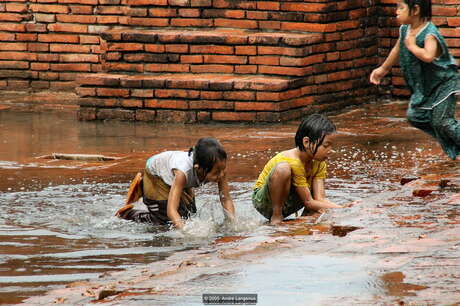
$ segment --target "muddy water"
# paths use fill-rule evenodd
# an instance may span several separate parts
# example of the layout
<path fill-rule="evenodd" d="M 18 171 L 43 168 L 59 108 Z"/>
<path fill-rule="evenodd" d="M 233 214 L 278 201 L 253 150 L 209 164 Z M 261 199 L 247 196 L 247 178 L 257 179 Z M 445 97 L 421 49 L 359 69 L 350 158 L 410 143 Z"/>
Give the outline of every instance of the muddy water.
<path fill-rule="evenodd" d="M 161 125 L 121 122 L 77 122 L 71 114 L 43 114 L 3 111 L 0 115 L 0 284 L 0 303 L 17 303 L 30 296 L 37 295 L 72 281 L 95 278 L 105 271 L 119 270 L 163 259 L 176 252 L 199 248 L 204 250 L 215 248 L 215 241 L 227 237 L 256 237 L 271 235 L 310 235 L 318 229 L 308 230 L 302 228 L 295 234 L 295 227 L 274 229 L 265 225 L 263 219 L 251 208 L 250 188 L 265 162 L 276 152 L 293 146 L 293 138 L 297 123 L 266 125 Z M 345 223 L 357 228 L 384 227 L 394 222 L 391 215 L 404 216 L 423 215 L 424 201 L 400 192 L 399 179 L 406 175 L 418 175 L 431 166 L 453 167 L 433 141 L 404 123 L 404 104 L 394 103 L 381 107 L 369 106 L 332 117 L 340 131 L 340 136 L 329 165 L 328 198 L 341 204 L 365 198 L 364 210 L 356 208 L 334 215 L 326 214 L 326 220 Z M 113 217 L 114 212 L 122 205 L 129 181 L 150 154 L 171 149 L 184 150 L 193 145 L 196 139 L 205 136 L 213 136 L 220 139 L 230 154 L 229 169 L 232 191 L 239 221 L 234 227 L 225 224 L 219 207 L 216 186 L 205 186 L 197 191 L 198 214 L 188 223 L 185 232 L 180 232 L 133 224 Z M 311 264 L 289 278 L 281 279 L 285 292 L 293 292 L 313 281 L 315 289 L 315 301 L 324 301 L 324 297 L 339 298 L 345 290 L 350 296 L 366 293 L 370 296 L 386 293 L 389 280 L 369 275 L 360 263 L 359 258 L 340 258 L 323 255 L 306 255 L 295 259 L 287 258 L 282 262 L 286 270 L 306 261 Z M 277 288 L 272 287 L 273 280 L 264 279 L 266 269 L 276 269 L 281 262 L 267 259 L 263 265 L 253 267 L 241 277 L 229 276 L 235 291 L 259 292 L 276 300 Z M 103 163 L 89 163 L 49 160 L 41 157 L 54 152 L 100 154 L 121 158 L 113 162 Z M 440 210 L 435 219 L 446 224 L 457 218 L 456 211 Z M 377 218 L 368 212 L 380 205 L 388 205 L 390 214 Z M 354 286 L 343 286 L 342 282 L 329 281 L 338 273 L 343 276 Z M 318 265 L 324 268 L 317 274 L 311 274 Z M 401 224 L 415 221 L 398 218 Z M 431 199 L 440 207 L 436 194 Z M 420 222 L 431 222 L 423 218 Z"/>

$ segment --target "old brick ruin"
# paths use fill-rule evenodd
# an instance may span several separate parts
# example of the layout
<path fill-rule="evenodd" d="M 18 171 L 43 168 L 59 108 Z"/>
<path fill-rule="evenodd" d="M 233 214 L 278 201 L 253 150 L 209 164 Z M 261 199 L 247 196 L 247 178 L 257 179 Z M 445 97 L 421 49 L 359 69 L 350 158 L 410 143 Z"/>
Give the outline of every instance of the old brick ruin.
<path fill-rule="evenodd" d="M 79 116 L 81 120 L 114 119 L 149 121 L 198 122 L 217 121 L 270 122 L 294 119 L 312 111 L 336 110 L 352 104 L 359 104 L 375 99 L 381 92 L 368 82 L 369 73 L 387 54 L 397 37 L 398 28 L 394 18 L 395 0 L 350 0 L 346 1 L 324 0 L 283 0 L 265 1 L 229 0 L 3 0 L 0 5 L 0 93 L 4 90 L 44 90 L 76 92 L 81 98 Z M 453 54 L 460 58 L 460 0 L 433 0 L 434 21 L 440 28 Z M 399 71 L 396 67 L 392 75 L 392 93 L 396 95 L 408 95 Z"/>

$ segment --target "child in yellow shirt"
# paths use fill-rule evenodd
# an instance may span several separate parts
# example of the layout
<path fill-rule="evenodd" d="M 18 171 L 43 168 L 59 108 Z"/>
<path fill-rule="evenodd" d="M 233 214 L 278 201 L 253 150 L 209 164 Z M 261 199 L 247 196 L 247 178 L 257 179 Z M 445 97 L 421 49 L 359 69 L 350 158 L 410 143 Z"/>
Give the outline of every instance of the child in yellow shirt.
<path fill-rule="evenodd" d="M 336 128 L 334 124 L 325 116 L 318 114 L 313 114 L 304 119 L 299 126 L 295 136 L 295 148 L 281 152 L 275 156 L 266 164 L 254 186 L 252 200 L 255 208 L 274 225 L 278 224 L 286 217 L 302 208 L 317 210 L 324 208 L 341 208 L 341 206 L 327 200 L 325 196 L 324 182 L 327 175 L 327 166 L 325 161 L 332 151 Z"/>

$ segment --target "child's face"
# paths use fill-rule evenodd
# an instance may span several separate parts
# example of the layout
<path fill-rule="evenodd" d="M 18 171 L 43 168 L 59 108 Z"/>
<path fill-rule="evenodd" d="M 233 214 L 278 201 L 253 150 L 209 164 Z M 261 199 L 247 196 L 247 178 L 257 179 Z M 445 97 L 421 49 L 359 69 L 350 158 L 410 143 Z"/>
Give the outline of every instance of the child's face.
<path fill-rule="evenodd" d="M 413 15 L 411 14 L 409 6 L 404 1 L 400 0 L 397 4 L 396 15 L 397 21 L 401 24 L 410 24 L 412 21 Z"/>
<path fill-rule="evenodd" d="M 218 160 L 214 165 L 210 172 L 207 173 L 202 181 L 204 182 L 202 183 L 211 182 L 218 182 L 225 174 L 226 164 L 226 160 Z"/>
<path fill-rule="evenodd" d="M 326 136 L 325 137 L 323 143 L 319 146 L 316 153 L 312 158 L 319 161 L 323 161 L 327 159 L 332 152 L 333 154 L 333 145 L 336 135 L 337 134 L 330 134 Z"/>

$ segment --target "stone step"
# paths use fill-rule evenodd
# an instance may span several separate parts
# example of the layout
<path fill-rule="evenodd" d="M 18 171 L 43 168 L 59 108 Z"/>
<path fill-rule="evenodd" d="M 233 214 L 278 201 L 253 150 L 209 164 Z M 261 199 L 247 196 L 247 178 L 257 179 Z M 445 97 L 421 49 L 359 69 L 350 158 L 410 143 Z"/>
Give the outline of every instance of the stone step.
<path fill-rule="evenodd" d="M 168 121 L 164 114 L 171 114 L 171 111 L 179 111 L 187 116 L 186 121 L 230 121 L 234 120 L 251 121 L 277 121 L 290 115 L 283 112 L 308 106 L 314 101 L 312 94 L 316 86 L 305 84 L 305 80 L 295 78 L 259 76 L 255 75 L 191 74 L 128 75 L 124 74 L 99 74 L 82 75 L 78 80 L 79 86 L 76 91 L 80 95 L 81 119 L 89 120 L 98 119 L 121 118 L 130 120 L 163 121 Z"/>
<path fill-rule="evenodd" d="M 280 75 L 301 77 L 311 73 L 312 65 L 324 61 L 327 55 L 328 48 L 333 52 L 333 45 L 325 43 L 323 34 L 311 33 L 263 32 L 238 29 L 215 29 L 199 30 L 163 29 L 153 30 L 131 29 L 114 29 L 101 34 L 102 40 L 101 45 L 102 53 L 103 70 L 107 72 L 125 72 L 148 73 L 166 72 L 189 73 L 225 73 L 271 75 Z"/>
<path fill-rule="evenodd" d="M 79 84 L 77 92 L 80 97 L 80 120 L 109 119 L 169 122 L 245 121 L 272 122 L 294 119 L 313 111 L 336 109 L 348 104 L 350 99 L 369 96 L 371 92 L 368 87 L 361 87 L 360 79 L 340 80 L 322 84 L 322 79 L 314 77 L 301 78 L 265 76 L 257 75 L 169 73 L 151 75 L 143 74 L 133 75 L 125 74 L 100 73 L 83 75 L 77 80 Z M 361 102 L 365 102 L 364 97 Z"/>

